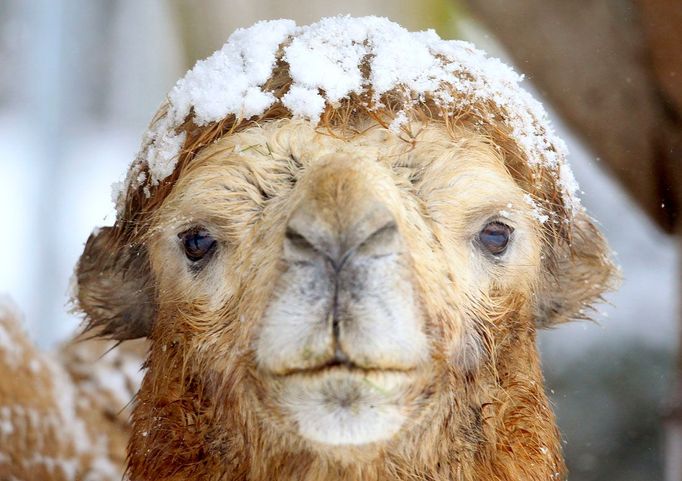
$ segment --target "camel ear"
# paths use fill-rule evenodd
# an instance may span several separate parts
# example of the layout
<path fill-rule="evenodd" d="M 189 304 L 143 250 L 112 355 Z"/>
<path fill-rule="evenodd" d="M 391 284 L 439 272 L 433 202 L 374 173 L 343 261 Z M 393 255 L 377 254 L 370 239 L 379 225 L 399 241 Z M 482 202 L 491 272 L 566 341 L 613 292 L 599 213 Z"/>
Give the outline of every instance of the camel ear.
<path fill-rule="evenodd" d="M 117 238 L 113 227 L 105 227 L 90 235 L 76 269 L 78 288 L 76 298 L 78 307 L 86 316 L 86 331 L 93 331 L 95 335 L 121 341 L 149 336 L 155 313 L 154 294 L 154 287 L 145 247 L 124 244 Z"/>
<path fill-rule="evenodd" d="M 538 327 L 545 328 L 576 319 L 590 319 L 589 312 L 593 304 L 600 301 L 604 293 L 614 289 L 619 279 L 619 270 L 612 262 L 610 249 L 602 235 L 593 222 L 584 212 L 579 212 L 573 221 L 570 242 L 554 246 L 546 264 L 543 281 L 538 293 L 536 308 L 536 320 Z"/>

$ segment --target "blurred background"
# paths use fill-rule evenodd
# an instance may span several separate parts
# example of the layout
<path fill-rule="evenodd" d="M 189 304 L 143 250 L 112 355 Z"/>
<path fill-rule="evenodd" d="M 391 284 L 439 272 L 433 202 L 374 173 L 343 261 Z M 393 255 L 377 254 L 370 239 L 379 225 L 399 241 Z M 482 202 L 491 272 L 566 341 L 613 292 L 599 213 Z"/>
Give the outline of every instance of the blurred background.
<path fill-rule="evenodd" d="M 600 221 L 621 266 L 624 279 L 621 289 L 607 298 L 594 315 L 596 322 L 573 323 L 541 334 L 540 341 L 548 384 L 564 437 L 571 481 L 682 481 L 682 442 L 677 385 L 678 216 L 682 185 L 682 49 L 682 2 L 678 0 L 503 0 L 314 0 L 306 1 L 260 0 L 0 0 L 0 294 L 8 294 L 19 305 L 32 338 L 46 349 L 71 336 L 80 320 L 69 312 L 68 295 L 72 269 L 92 228 L 114 222 L 110 184 L 122 179 L 148 121 L 177 79 L 197 60 L 219 48 L 235 28 L 247 26 L 260 19 L 292 18 L 302 25 L 335 14 L 386 16 L 413 31 L 434 27 L 443 38 L 464 38 L 513 64 L 527 75 L 527 87 L 543 100 L 571 151 L 571 161 L 588 211 Z"/>

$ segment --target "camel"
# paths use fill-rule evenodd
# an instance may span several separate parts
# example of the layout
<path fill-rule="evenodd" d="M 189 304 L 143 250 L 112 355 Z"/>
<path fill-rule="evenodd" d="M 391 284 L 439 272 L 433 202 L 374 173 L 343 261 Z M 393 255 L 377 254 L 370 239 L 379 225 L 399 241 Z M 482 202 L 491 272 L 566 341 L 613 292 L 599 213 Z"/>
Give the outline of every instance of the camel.
<path fill-rule="evenodd" d="M 21 316 L 11 302 L 0 298 L 0 364 L 3 374 L 0 378 L 0 479 L 27 481 L 37 480 L 54 481 L 86 480 L 97 481 L 119 481 L 124 473 L 127 443 L 129 438 L 130 400 L 139 387 L 142 376 L 140 371 L 145 351 L 145 342 L 141 339 L 112 350 L 114 343 L 77 338 L 63 345 L 55 352 L 43 352 L 36 348 L 21 327 Z"/>
<path fill-rule="evenodd" d="M 119 342 L 146 337 L 149 345 L 144 378 L 134 401 L 126 472 L 130 480 L 369 481 L 398 480 L 479 481 L 566 479 L 559 434 L 546 394 L 535 340 L 538 329 L 589 316 L 589 309 L 612 284 L 617 273 L 604 240 L 575 195 L 577 188 L 565 159 L 566 152 L 539 104 L 519 86 L 520 76 L 467 43 L 440 40 L 433 32 L 410 33 L 386 19 L 335 17 L 302 28 L 287 20 L 263 22 L 234 33 L 220 52 L 199 63 L 176 85 L 154 118 L 118 195 L 116 224 L 96 230 L 88 240 L 76 270 L 78 286 L 77 304 L 86 317 L 86 329 Z"/>

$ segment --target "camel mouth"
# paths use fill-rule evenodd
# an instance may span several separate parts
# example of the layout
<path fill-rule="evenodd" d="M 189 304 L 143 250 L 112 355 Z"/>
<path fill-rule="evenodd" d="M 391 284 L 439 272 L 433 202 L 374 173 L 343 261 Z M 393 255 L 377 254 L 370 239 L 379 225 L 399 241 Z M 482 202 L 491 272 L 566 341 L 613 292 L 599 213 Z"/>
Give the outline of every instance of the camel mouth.
<path fill-rule="evenodd" d="M 351 362 L 343 362 L 331 361 L 318 366 L 306 368 L 293 368 L 277 374 L 277 377 L 282 378 L 297 376 L 310 377 L 314 377 L 331 373 L 346 373 L 350 375 L 368 376 L 374 374 L 404 374 L 406 375 L 413 374 L 418 370 L 415 368 L 399 368 L 369 367 L 361 366 Z"/>
<path fill-rule="evenodd" d="M 337 351 L 333 358 L 327 360 L 311 366 L 307 366 L 297 367 L 293 366 L 273 373 L 277 378 L 298 377 L 317 377 L 332 373 L 344 375 L 345 374 L 353 376 L 368 376 L 380 374 L 414 374 L 417 370 L 417 366 L 399 365 L 394 365 L 382 366 L 377 363 L 366 362 L 362 364 L 352 361 L 345 355 Z"/>

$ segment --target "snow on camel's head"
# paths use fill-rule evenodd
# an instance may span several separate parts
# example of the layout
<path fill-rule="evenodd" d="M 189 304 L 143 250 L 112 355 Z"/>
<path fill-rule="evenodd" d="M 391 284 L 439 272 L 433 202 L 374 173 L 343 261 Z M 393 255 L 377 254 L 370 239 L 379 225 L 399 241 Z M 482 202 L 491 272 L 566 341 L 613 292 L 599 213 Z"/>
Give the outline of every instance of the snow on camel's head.
<path fill-rule="evenodd" d="M 325 479 L 325 472 L 334 479 L 454 479 L 442 473 L 471 473 L 459 479 L 554 479 L 562 469 L 558 438 L 543 390 L 534 342 L 536 329 L 581 316 L 608 286 L 613 272 L 606 245 L 578 202 L 563 143 L 555 136 L 542 107 L 518 85 L 521 79 L 513 70 L 464 42 L 442 40 L 432 31 L 412 33 L 385 19 L 336 17 L 300 28 L 288 20 L 263 22 L 235 32 L 222 49 L 195 66 L 171 91 L 143 139 L 142 147 L 116 197 L 118 216 L 114 226 L 100 229 L 90 237 L 78 267 L 78 301 L 93 330 L 120 340 L 146 336 L 152 340 L 147 373 L 136 404 L 130 458 L 133 479 L 206 479 Z"/>

